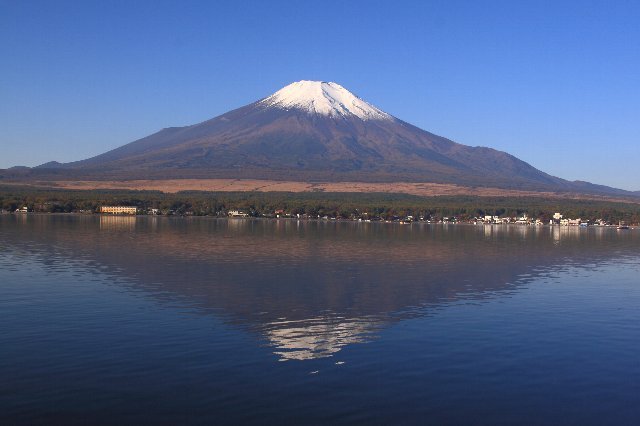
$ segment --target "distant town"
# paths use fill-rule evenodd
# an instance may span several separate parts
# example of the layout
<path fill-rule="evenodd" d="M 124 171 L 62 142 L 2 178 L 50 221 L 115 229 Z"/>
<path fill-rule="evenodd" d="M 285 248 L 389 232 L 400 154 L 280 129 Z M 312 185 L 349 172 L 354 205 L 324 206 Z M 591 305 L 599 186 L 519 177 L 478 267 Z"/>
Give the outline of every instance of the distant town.
<path fill-rule="evenodd" d="M 378 215 L 367 212 L 357 212 L 347 215 L 312 215 L 305 213 L 299 213 L 278 209 L 268 212 L 249 211 L 236 209 L 221 209 L 210 215 L 197 215 L 234 218 L 268 218 L 308 220 L 319 220 L 373 222 L 382 222 L 408 224 L 415 222 L 456 224 L 457 223 L 496 225 L 506 225 L 510 224 L 535 226 L 552 225 L 575 227 L 602 226 L 616 227 L 620 229 L 628 229 L 629 225 L 622 221 L 613 223 L 602 218 L 595 219 L 575 218 L 564 217 L 563 213 L 555 212 L 548 221 L 538 218 L 530 217 L 526 213 L 519 216 L 511 216 L 489 215 L 471 217 L 410 215 L 403 216 L 393 215 Z M 112 205 L 102 205 L 95 210 L 80 210 L 74 213 L 87 214 L 120 215 L 132 216 L 137 215 L 160 216 L 195 216 L 193 211 L 178 212 L 172 209 L 162 209 L 156 208 L 142 209 L 134 206 Z M 35 206 L 40 208 L 30 208 L 25 205 L 11 212 L 2 209 L 0 213 L 26 214 L 33 212 L 46 213 L 44 206 Z"/>
<path fill-rule="evenodd" d="M 605 200 L 531 197 L 510 197 L 448 196 L 426 197 L 404 194 L 372 193 L 340 193 L 322 192 L 302 193 L 280 192 L 210 192 L 188 191 L 176 193 L 165 193 L 156 191 L 104 190 L 67 190 L 0 186 L 0 213 L 16 215 L 41 214 L 73 214 L 121 216 L 145 215 L 154 216 L 189 217 L 201 216 L 234 218 L 269 218 L 311 220 L 412 223 L 463 223 L 495 225 L 510 224 L 534 226 L 550 225 L 573 227 L 598 226 L 618 226 L 622 223 L 636 227 L 640 226 L 640 203 Z"/>

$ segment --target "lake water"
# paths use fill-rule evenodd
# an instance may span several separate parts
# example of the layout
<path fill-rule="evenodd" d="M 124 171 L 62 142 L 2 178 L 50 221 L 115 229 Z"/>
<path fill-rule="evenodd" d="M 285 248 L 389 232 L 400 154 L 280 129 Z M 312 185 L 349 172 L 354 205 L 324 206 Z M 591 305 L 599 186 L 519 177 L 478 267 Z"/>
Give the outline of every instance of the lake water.
<path fill-rule="evenodd" d="M 640 424 L 640 231 L 593 228 L 397 224 L 134 217 L 0 215 L 0 424 L 174 424 L 179 423 L 252 424 Z"/>

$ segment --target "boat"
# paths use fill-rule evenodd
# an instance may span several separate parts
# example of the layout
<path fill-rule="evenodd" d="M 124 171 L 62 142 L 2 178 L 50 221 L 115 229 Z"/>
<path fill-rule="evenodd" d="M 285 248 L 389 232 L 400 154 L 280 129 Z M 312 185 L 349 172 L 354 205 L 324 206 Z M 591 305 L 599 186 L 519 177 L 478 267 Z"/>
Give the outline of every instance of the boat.
<path fill-rule="evenodd" d="M 618 230 L 628 230 L 629 228 L 629 226 L 624 223 L 625 222 L 620 221 L 618 226 L 617 227 Z"/>

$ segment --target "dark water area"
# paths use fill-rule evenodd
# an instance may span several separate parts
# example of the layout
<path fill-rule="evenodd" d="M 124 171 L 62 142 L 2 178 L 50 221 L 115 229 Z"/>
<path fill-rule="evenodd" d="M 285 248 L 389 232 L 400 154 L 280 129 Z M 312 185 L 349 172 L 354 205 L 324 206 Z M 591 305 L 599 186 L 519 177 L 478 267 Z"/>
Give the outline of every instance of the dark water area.
<path fill-rule="evenodd" d="M 74 216 L 0 215 L 0 424 L 630 424 L 640 424 L 640 231 L 605 228 L 392 224 L 271 220 Z"/>

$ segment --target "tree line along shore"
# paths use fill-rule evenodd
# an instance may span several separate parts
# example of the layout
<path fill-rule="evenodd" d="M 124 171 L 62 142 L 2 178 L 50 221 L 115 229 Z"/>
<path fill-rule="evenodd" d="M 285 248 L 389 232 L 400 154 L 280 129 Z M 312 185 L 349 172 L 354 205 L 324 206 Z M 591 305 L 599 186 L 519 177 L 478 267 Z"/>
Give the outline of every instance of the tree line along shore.
<path fill-rule="evenodd" d="M 423 197 L 405 194 L 371 193 L 333 193 L 317 192 L 299 193 L 277 192 L 205 192 L 187 191 L 175 193 L 164 193 L 159 191 L 38 189 L 27 187 L 0 187 L 0 212 L 7 213 L 18 210 L 43 213 L 100 213 L 101 206 L 136 206 L 138 214 L 153 214 L 195 216 L 227 216 L 231 210 L 252 217 L 285 217 L 382 220 L 403 220 L 410 217 L 415 220 L 471 222 L 478 218 L 489 216 L 509 218 L 525 216 L 543 223 L 549 223 L 555 212 L 560 212 L 566 217 L 581 218 L 585 221 L 616 224 L 622 221 L 632 225 L 640 225 L 640 203 L 631 203 L 591 200 L 520 197 L 437 196 L 433 197 Z"/>

